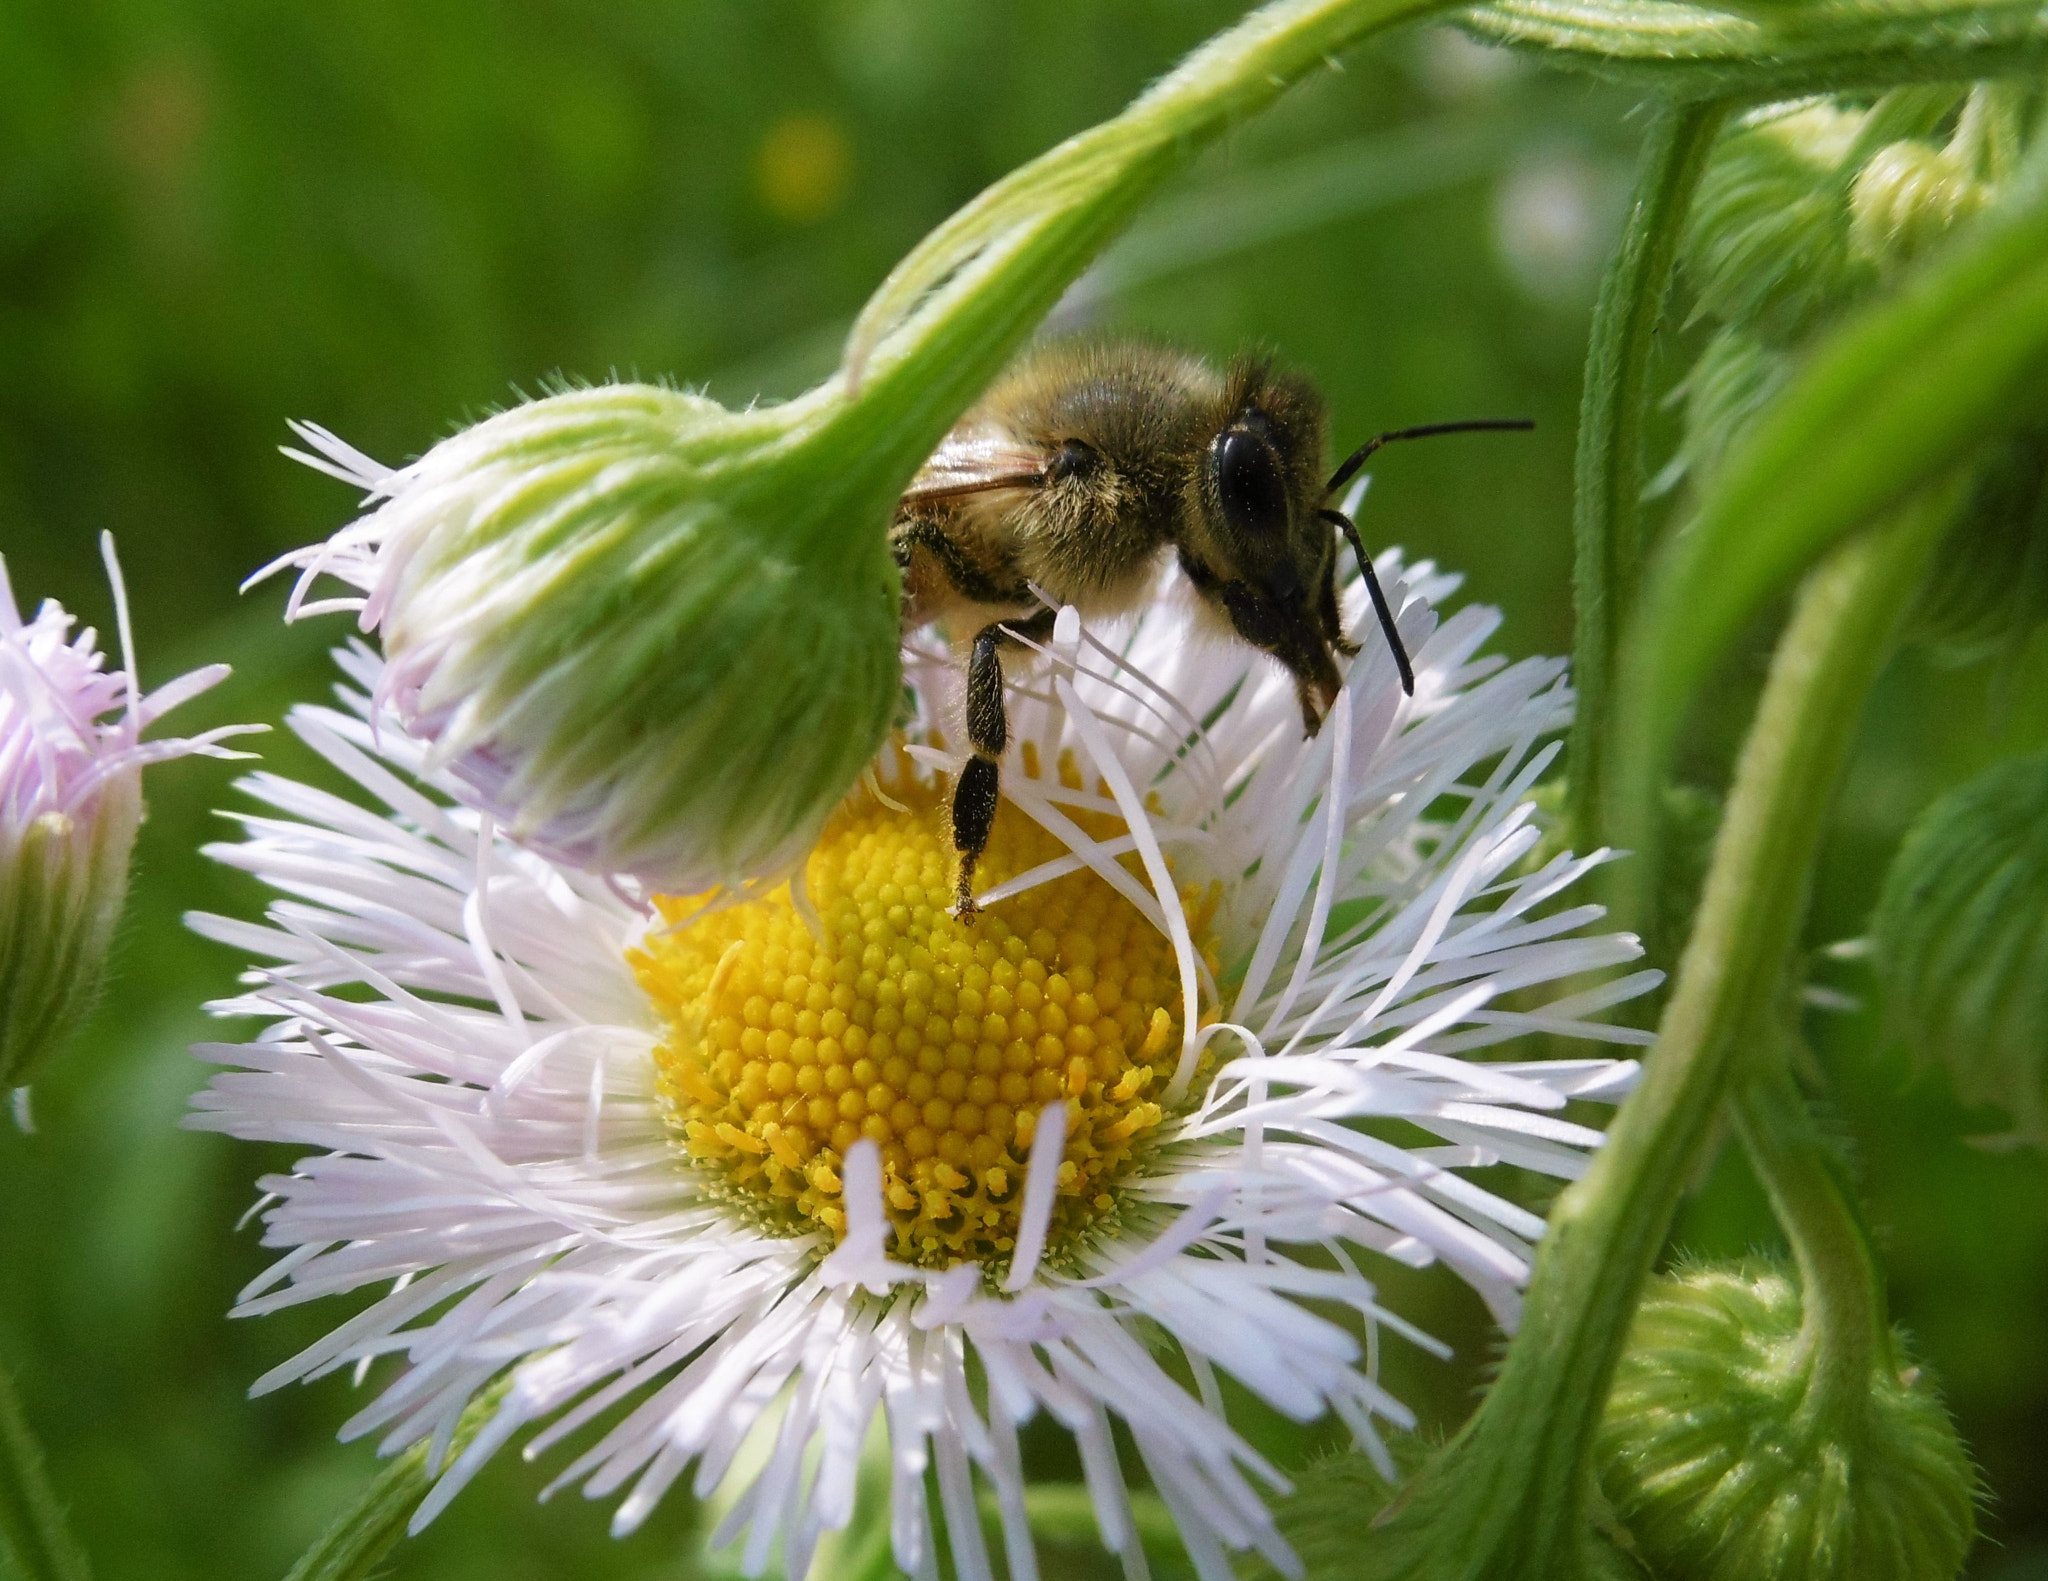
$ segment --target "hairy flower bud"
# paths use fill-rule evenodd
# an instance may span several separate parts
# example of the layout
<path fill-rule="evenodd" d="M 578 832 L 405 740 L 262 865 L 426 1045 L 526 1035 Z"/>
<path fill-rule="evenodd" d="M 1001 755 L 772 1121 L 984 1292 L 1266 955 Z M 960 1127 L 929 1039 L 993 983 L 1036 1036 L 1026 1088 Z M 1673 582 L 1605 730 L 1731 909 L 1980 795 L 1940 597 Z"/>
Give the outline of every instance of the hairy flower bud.
<path fill-rule="evenodd" d="M 1865 291 L 1877 278 L 1874 263 L 1851 246 L 1841 173 L 1864 127 L 1865 113 L 1822 102 L 1805 102 L 1790 106 L 1769 106 L 1745 119 L 1724 138 L 1702 178 L 1683 245 L 1685 270 L 1704 307 L 1716 316 L 1772 340 L 1796 340 L 1829 312 Z"/>
<path fill-rule="evenodd" d="M 1683 400 L 1684 430 L 1674 459 L 1652 486 L 1657 493 L 1666 492 L 1683 479 L 1703 489 L 1738 439 L 1790 379 L 1794 363 L 1793 353 L 1764 341 L 1741 326 L 1727 325 L 1709 341 L 1677 391 Z"/>
<path fill-rule="evenodd" d="M 73 618 L 53 601 L 45 601 L 32 620 L 23 622 L 0 556 L 0 1090 L 24 1088 L 91 1007 L 125 897 L 133 843 L 142 818 L 141 771 L 148 763 L 191 753 L 236 757 L 215 744 L 238 730 L 229 726 L 192 739 L 142 743 L 141 731 L 164 713 L 227 675 L 225 665 L 198 670 L 146 697 L 138 695 L 132 667 L 105 673 L 92 629 L 70 637 Z M 116 595 L 124 649 L 128 648 L 125 599 L 110 539 L 102 543 Z"/>
<path fill-rule="evenodd" d="M 1858 253 L 1886 267 L 1904 263 L 1924 253 L 1957 224 L 1984 209 L 1993 194 L 1990 185 L 1975 178 L 1968 162 L 1955 147 L 1938 148 L 1918 140 L 1901 140 L 1879 149 L 1855 174 L 1849 204 L 1851 244 Z"/>
<path fill-rule="evenodd" d="M 1943 1407 L 1915 1369 L 1900 1369 L 1889 1355 L 1878 1362 L 1854 1412 L 1818 1409 L 1810 1385 L 1816 1350 L 1803 1328 L 1800 1292 L 1787 1275 L 1763 1263 L 1698 1268 L 1653 1282 L 1639 1308 L 1595 1447 L 1601 1486 L 1659 1581 L 1948 1581 L 1958 1573 L 1974 1535 L 1975 1476 Z"/>
<path fill-rule="evenodd" d="M 1917 1053 L 1944 1066 L 1965 1102 L 1997 1105 L 2009 1113 L 2020 1136 L 2048 1146 L 2048 754 L 2002 762 L 1935 803 L 1913 827 L 1892 865 L 1871 926 L 1880 972 L 1893 1021 Z"/>
<path fill-rule="evenodd" d="M 700 396 L 644 384 L 569 390 L 504 411 L 444 441 L 405 469 L 385 470 L 318 429 L 302 428 L 320 464 L 367 489 L 369 512 L 329 543 L 290 557 L 307 573 L 333 572 L 366 596 L 293 609 L 351 607 L 384 639 L 386 701 L 516 837 L 566 861 L 687 893 L 782 870 L 797 859 L 879 746 L 900 699 L 898 581 L 885 536 L 891 484 L 832 475 L 810 438 L 822 401 L 734 413 Z"/>

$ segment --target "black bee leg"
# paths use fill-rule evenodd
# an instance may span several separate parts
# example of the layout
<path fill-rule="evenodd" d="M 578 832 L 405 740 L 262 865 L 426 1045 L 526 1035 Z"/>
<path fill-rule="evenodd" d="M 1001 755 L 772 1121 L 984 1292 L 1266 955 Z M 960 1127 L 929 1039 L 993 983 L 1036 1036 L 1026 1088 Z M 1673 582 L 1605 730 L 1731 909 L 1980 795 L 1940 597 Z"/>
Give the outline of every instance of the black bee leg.
<path fill-rule="evenodd" d="M 1343 629 L 1341 612 L 1337 592 L 1337 559 L 1333 534 L 1332 552 L 1325 567 L 1319 595 L 1319 616 L 1328 640 L 1337 653 L 1347 658 L 1355 657 L 1361 650 L 1359 644 L 1348 639 Z"/>
<path fill-rule="evenodd" d="M 968 921 L 979 911 L 973 897 L 973 878 L 977 862 L 987 846 L 999 803 L 1000 759 L 1009 741 L 999 649 L 1017 642 L 1019 635 L 1039 640 L 1050 633 L 1057 612 L 1049 609 L 1009 625 L 991 623 L 976 635 L 969 660 L 966 695 L 966 725 L 972 753 L 956 783 L 952 806 L 952 834 L 959 860 L 955 914 Z"/>

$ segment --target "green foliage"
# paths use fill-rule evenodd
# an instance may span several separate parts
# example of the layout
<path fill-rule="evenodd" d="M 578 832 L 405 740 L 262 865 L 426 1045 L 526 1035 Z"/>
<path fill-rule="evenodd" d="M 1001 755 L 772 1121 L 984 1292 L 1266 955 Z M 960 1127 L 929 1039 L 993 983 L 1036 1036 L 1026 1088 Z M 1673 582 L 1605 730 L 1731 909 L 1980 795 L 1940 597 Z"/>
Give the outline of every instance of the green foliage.
<path fill-rule="evenodd" d="M 1852 316 L 1813 350 L 1781 397 L 1731 457 L 1687 532 L 1669 542 L 1645 588 L 1618 716 L 1618 832 L 1641 830 L 1650 796 L 1693 699 L 1714 663 L 1750 616 L 1829 544 L 1935 479 L 2000 419 L 2048 346 L 2048 193 L 2023 190 L 1898 291 Z"/>
<path fill-rule="evenodd" d="M 1900 1032 L 1920 1055 L 1946 1068 L 1964 1102 L 1996 1105 L 2010 1115 L 2018 1135 L 2048 1146 L 2048 755 L 2002 762 L 1937 802 L 1914 824 L 1888 875 L 1871 928 L 1886 999 Z"/>
<path fill-rule="evenodd" d="M 1846 1418 L 1810 1408 L 1814 1342 L 1805 1325 L 1800 1290 L 1784 1272 L 1764 1263 L 1692 1267 L 1653 1281 L 1637 1311 L 1595 1447 L 1602 1487 L 1659 1581 L 1948 1581 L 1958 1573 L 1975 1533 L 1975 1477 L 1942 1404 L 1918 1369 L 1885 1355 L 1871 1372 L 1866 1409 Z"/>

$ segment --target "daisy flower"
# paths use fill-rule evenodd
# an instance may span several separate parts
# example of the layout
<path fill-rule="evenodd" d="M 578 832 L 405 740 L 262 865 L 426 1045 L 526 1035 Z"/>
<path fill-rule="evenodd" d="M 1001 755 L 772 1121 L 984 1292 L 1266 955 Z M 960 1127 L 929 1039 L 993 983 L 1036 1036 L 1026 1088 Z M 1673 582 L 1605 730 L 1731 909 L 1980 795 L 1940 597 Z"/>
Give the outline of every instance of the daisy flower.
<path fill-rule="evenodd" d="M 223 727 L 190 739 L 141 740 L 144 731 L 171 710 L 228 675 L 225 664 L 202 667 L 145 696 L 136 681 L 125 589 L 110 534 L 101 536 L 102 555 L 113 589 L 124 667 L 107 672 L 93 628 L 72 635 L 73 617 L 51 599 L 24 621 L 0 556 L 0 1091 L 15 1089 L 17 1117 L 26 1116 L 26 1087 L 38 1067 L 89 1010 L 125 896 L 132 848 L 143 814 L 141 771 L 149 764 L 184 755 L 241 756 L 218 746 L 223 739 L 261 726 Z"/>
<path fill-rule="evenodd" d="M 376 658 L 350 651 L 343 709 L 301 708 L 292 728 L 385 811 L 264 773 L 247 787 L 269 810 L 216 855 L 281 891 L 264 924 L 200 916 L 194 925 L 262 961 L 222 1013 L 270 1020 L 256 1041 L 201 1049 L 222 1066 L 189 1123 L 313 1151 L 263 1186 L 265 1242 L 284 1253 L 236 1308 L 247 1315 L 376 1286 L 376 1300 L 258 1382 L 258 1390 L 400 1358 L 344 1435 L 379 1434 L 386 1453 L 427 1439 L 442 1470 L 414 1529 L 515 1437 L 533 1457 L 573 1441 L 555 1484 L 618 1500 L 614 1530 L 630 1532 L 680 1479 L 727 1512 L 717 1532 L 748 1572 L 805 1576 L 822 1537 L 852 1519 L 864 1441 L 886 1428 L 894 1559 L 912 1577 L 994 1575 L 977 1500 L 991 1494 L 1009 1576 L 1035 1576 L 1017 1434 L 1041 1412 L 1075 1437 L 1103 1543 L 1144 1572 L 1128 1489 L 1141 1477 L 1169 1507 L 1199 1573 L 1223 1581 L 1236 1549 L 1297 1569 L 1264 1503 L 1287 1482 L 1231 1425 L 1222 1374 L 1296 1420 L 1334 1412 L 1391 1475 L 1382 1432 L 1412 1419 L 1375 1377 L 1383 1335 L 1440 1348 L 1378 1301 L 1371 1260 L 1447 1265 L 1511 1327 L 1541 1220 L 1468 1174 L 1498 1162 L 1571 1179 L 1600 1135 L 1562 1112 L 1570 1100 L 1616 1101 L 1637 1070 L 1624 1058 L 1492 1064 L 1469 1056 L 1533 1030 L 1620 1046 L 1646 1040 L 1597 1016 L 1654 983 L 1632 937 L 1591 931 L 1600 909 L 1556 902 L 1602 856 L 1541 858 L 1528 795 L 1571 711 L 1561 663 L 1479 657 L 1497 615 L 1433 613 L 1456 580 L 1385 558 L 1417 674 L 1408 700 L 1384 648 L 1367 650 L 1316 738 L 1303 740 L 1292 679 L 1258 654 L 1202 639 L 1194 611 L 1169 599 L 1099 632 L 1064 610 L 1041 658 L 1011 675 L 1013 738 L 976 921 L 952 917 L 945 794 L 958 757 L 959 667 L 940 650 L 908 654 L 916 715 L 870 781 L 833 816 L 796 881 L 766 895 L 640 898 L 509 842 L 384 709 Z M 466 1448 L 444 1457 L 466 1405 L 493 1384 L 504 1392 Z"/>

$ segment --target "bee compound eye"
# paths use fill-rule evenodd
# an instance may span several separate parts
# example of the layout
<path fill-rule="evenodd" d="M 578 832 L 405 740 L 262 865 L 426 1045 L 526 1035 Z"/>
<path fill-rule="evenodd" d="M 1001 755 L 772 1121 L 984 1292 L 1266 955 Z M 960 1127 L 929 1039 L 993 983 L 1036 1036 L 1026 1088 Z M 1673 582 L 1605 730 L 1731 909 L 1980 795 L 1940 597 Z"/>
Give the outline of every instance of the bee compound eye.
<path fill-rule="evenodd" d="M 1046 482 L 1055 484 L 1091 474 L 1100 463 L 1101 457 L 1095 449 L 1079 439 L 1070 438 L 1062 441 L 1045 468 Z"/>
<path fill-rule="evenodd" d="M 1261 538 L 1285 528 L 1287 517 L 1287 498 L 1278 457 L 1269 441 L 1247 428 L 1234 427 L 1219 434 L 1212 447 L 1216 492 L 1225 523 L 1237 534 L 1246 538 Z"/>

